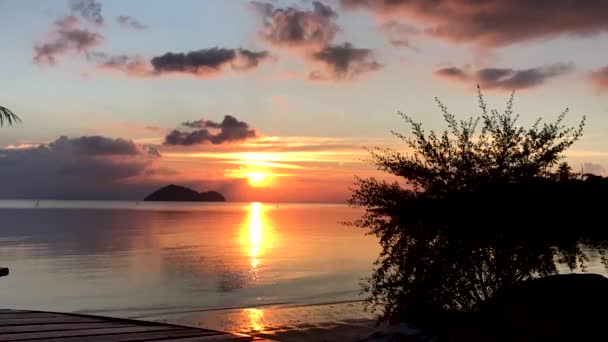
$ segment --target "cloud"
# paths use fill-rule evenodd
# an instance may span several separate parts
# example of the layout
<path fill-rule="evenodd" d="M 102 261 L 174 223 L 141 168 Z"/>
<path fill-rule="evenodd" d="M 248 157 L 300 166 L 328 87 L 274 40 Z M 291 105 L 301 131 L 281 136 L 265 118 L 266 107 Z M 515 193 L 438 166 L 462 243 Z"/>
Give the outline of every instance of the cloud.
<path fill-rule="evenodd" d="M 145 65 L 139 56 L 108 56 L 104 54 L 91 52 L 92 49 L 102 44 L 105 36 L 98 32 L 92 31 L 82 25 L 81 20 L 103 27 L 104 21 L 102 13 L 102 4 L 94 0 L 70 0 L 68 4 L 72 14 L 57 19 L 53 24 L 49 37 L 44 42 L 34 45 L 34 55 L 33 59 L 35 63 L 53 65 L 57 64 L 59 56 L 70 53 L 83 54 L 89 59 L 103 60 L 100 66 L 109 69 L 122 69 L 131 74 L 143 74 Z M 123 27 L 138 29 L 143 29 L 147 27 L 131 16 L 119 16 L 116 21 Z"/>
<path fill-rule="evenodd" d="M 325 71 L 314 70 L 309 74 L 309 78 L 313 80 L 344 80 L 353 79 L 365 73 L 379 69 L 383 66 L 375 60 L 373 53 L 370 49 L 355 48 L 348 42 L 341 45 L 332 45 L 324 47 L 322 50 L 314 53 L 310 56 L 312 60 L 320 63 L 325 66 Z"/>
<path fill-rule="evenodd" d="M 450 79 L 462 80 L 466 80 L 470 77 L 469 76 L 463 69 L 456 67 L 448 67 L 446 68 L 440 69 L 435 72 L 436 75 L 442 77 Z"/>
<path fill-rule="evenodd" d="M 87 59 L 96 63 L 99 69 L 120 72 L 132 77 L 147 77 L 152 75 L 152 68 L 149 62 L 143 56 L 137 55 L 132 56 L 126 55 L 111 55 L 101 52 L 92 52 L 87 54 Z"/>
<path fill-rule="evenodd" d="M 282 48 L 297 48 L 302 52 L 305 59 L 315 65 L 321 65 L 322 69 L 314 69 L 308 73 L 308 78 L 312 80 L 329 80 L 340 81 L 356 79 L 360 74 L 379 69 L 382 65 L 374 59 L 373 53 L 370 49 L 356 48 L 350 43 L 334 44 L 334 40 L 340 29 L 336 23 L 337 13 L 333 8 L 318 1 L 313 1 L 311 9 L 304 9 L 290 6 L 283 8 L 277 8 L 274 4 L 262 2 L 252 1 L 252 6 L 263 19 L 263 26 L 260 30 L 260 34 L 264 40 L 273 45 Z"/>
<path fill-rule="evenodd" d="M 380 25 L 380 29 L 385 35 L 392 46 L 400 48 L 410 48 L 416 50 L 418 49 L 411 43 L 411 36 L 420 34 L 420 30 L 413 26 L 405 23 L 399 22 L 395 20 L 391 20 Z"/>
<path fill-rule="evenodd" d="M 122 15 L 116 18 L 117 23 L 123 28 L 128 29 L 143 30 L 148 28 L 148 26 L 143 24 L 138 20 L 130 16 Z"/>
<path fill-rule="evenodd" d="M 185 53 L 178 53 L 168 52 L 163 55 L 152 58 L 151 63 L 155 71 L 159 73 L 184 73 L 196 75 L 205 75 L 218 72 L 223 67 L 232 61 L 236 58 L 236 54 L 235 50 L 215 47 L 207 49 L 192 51 Z"/>
<path fill-rule="evenodd" d="M 154 75 L 171 74 L 188 74 L 197 77 L 207 77 L 222 72 L 225 67 L 229 66 L 236 71 L 249 71 L 259 66 L 261 62 L 269 58 L 270 54 L 266 51 L 257 52 L 245 49 L 230 49 L 213 47 L 206 49 L 191 51 L 187 53 L 173 53 L 169 52 L 161 56 L 155 57 L 151 59 L 151 63 Z"/>
<path fill-rule="evenodd" d="M 260 62 L 270 57 L 269 51 L 261 51 L 257 52 L 244 49 L 238 49 L 237 51 L 236 58 L 231 67 L 235 70 L 246 71 L 255 68 L 259 66 Z"/>
<path fill-rule="evenodd" d="M 89 31 L 80 27 L 79 20 L 73 16 L 66 16 L 55 21 L 53 30 L 49 41 L 34 46 L 34 62 L 40 64 L 46 64 L 53 65 L 57 64 L 59 56 L 69 53 L 83 54 L 102 43 L 104 38 L 101 34 Z"/>
<path fill-rule="evenodd" d="M 603 91 L 608 90 L 608 66 L 599 69 L 591 72 L 589 75 L 589 77 L 592 83 L 601 91 Z"/>
<path fill-rule="evenodd" d="M 503 46 L 534 39 L 551 38 L 563 35 L 586 36 L 608 31 L 608 1 L 583 1 L 561 0 L 546 1 L 530 0 L 459 0 L 439 1 L 417 0 L 340 0 L 343 8 L 361 8 L 369 10 L 381 16 L 390 18 L 403 17 L 416 21 L 426 26 L 426 33 L 438 38 L 455 42 L 471 42 L 480 46 L 491 47 Z"/>
<path fill-rule="evenodd" d="M 263 26 L 259 32 L 262 38 L 268 42 L 274 45 L 286 47 L 297 47 L 324 46 L 330 43 L 334 38 L 339 29 L 333 20 L 337 17 L 337 13 L 329 6 L 317 1 L 312 2 L 313 8 L 308 10 L 300 9 L 295 7 L 277 8 L 272 4 L 255 1 L 251 3 L 256 12 L 263 18 Z"/>
<path fill-rule="evenodd" d="M 573 68 L 571 64 L 554 64 L 547 66 L 525 69 L 497 68 L 488 68 L 480 69 L 472 73 L 465 69 L 454 67 L 445 68 L 435 71 L 435 75 L 444 78 L 455 81 L 473 84 L 478 84 L 483 88 L 488 89 L 511 90 L 531 88 L 544 84 L 549 79 L 563 75 L 571 71 Z"/>
<path fill-rule="evenodd" d="M 154 125 L 147 125 L 143 127 L 145 128 L 143 129 L 150 131 L 161 131 L 162 129 L 162 127 Z"/>
<path fill-rule="evenodd" d="M 141 152 L 136 145 L 132 141 L 119 138 L 113 139 L 101 136 L 86 136 L 71 139 L 65 136 L 63 136 L 48 145 L 52 149 L 68 151 L 69 150 L 75 153 L 79 153 L 92 156 L 105 155 L 136 155 Z"/>
<path fill-rule="evenodd" d="M 191 131 L 173 130 L 165 137 L 164 145 L 175 145 L 188 146 L 209 143 L 217 145 L 237 141 L 241 141 L 260 136 L 256 130 L 249 128 L 248 124 L 230 115 L 226 115 L 221 123 L 203 119 L 194 121 L 187 121 L 182 123 L 182 127 L 195 129 Z"/>
<path fill-rule="evenodd" d="M 231 49 L 215 47 L 182 53 L 168 52 L 162 55 L 154 57 L 149 61 L 138 55 L 133 56 L 123 55 L 109 55 L 99 52 L 88 54 L 89 59 L 95 61 L 99 68 L 123 72 L 129 76 L 140 77 L 155 77 L 165 75 L 188 75 L 201 78 L 207 78 L 222 73 L 228 68 L 235 71 L 246 72 L 259 67 L 262 62 L 270 58 L 270 54 L 266 51 L 253 51 L 245 49 Z"/>
<path fill-rule="evenodd" d="M 102 4 L 93 0 L 70 0 L 69 7 L 73 13 L 81 17 L 87 21 L 99 25 L 103 25 L 104 21 L 102 14 Z"/>
<path fill-rule="evenodd" d="M 142 196 L 150 187 L 137 181 L 144 177 L 148 177 L 156 172 L 155 163 L 160 153 L 153 147 L 142 147 L 129 140 L 111 138 L 100 136 L 85 136 L 77 138 L 70 138 L 63 136 L 50 143 L 22 149 L 0 149 L 0 198 L 54 198 L 58 199 L 109 198 L 131 198 Z"/>

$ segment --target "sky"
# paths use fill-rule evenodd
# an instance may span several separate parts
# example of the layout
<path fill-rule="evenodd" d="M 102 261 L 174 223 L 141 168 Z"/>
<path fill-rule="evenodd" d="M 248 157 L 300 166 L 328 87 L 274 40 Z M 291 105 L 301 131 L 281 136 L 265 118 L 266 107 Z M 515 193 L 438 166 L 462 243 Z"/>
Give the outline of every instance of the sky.
<path fill-rule="evenodd" d="M 0 104 L 15 111 L 24 123 L 0 129 L 0 198 L 115 199 L 138 199 L 161 186 L 173 183 L 188 186 L 200 191 L 217 190 L 233 201 L 285 201 L 340 202 L 347 199 L 355 176 L 383 176 L 366 163 L 365 146 L 401 147 L 389 131 L 407 132 L 407 126 L 396 113 L 401 110 L 431 129 L 443 129 L 441 113 L 433 100 L 438 96 L 459 119 L 478 114 L 474 89 L 480 84 L 491 107 L 503 109 L 511 91 L 516 91 L 515 110 L 525 125 L 539 117 L 552 120 L 565 108 L 571 109 L 566 123 L 574 125 L 586 114 L 588 123 L 583 137 L 567 154 L 568 161 L 588 172 L 608 175 L 608 19 L 608 1 L 534 0 L 393 0 L 259 1 L 191 0 L 167 1 L 139 0 L 0 0 Z"/>

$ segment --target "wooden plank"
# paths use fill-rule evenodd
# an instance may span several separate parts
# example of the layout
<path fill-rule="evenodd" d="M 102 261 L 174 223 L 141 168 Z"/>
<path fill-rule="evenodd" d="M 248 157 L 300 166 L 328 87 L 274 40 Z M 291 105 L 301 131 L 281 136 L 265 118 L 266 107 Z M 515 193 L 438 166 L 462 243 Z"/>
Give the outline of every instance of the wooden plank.
<path fill-rule="evenodd" d="M 133 324 L 129 324 L 117 323 L 109 321 L 110 322 L 92 323 L 84 323 L 50 324 L 21 325 L 15 326 L 0 326 L 0 334 L 11 333 L 29 332 L 44 331 L 67 330 L 89 329 L 98 328 L 110 328 L 117 327 L 134 326 Z"/>
<path fill-rule="evenodd" d="M 37 339 L 36 342 L 74 342 L 78 341 L 87 342 L 120 342 L 158 340 L 174 340 L 179 341 L 180 338 L 204 336 L 210 334 L 226 334 L 221 332 L 205 332 L 192 328 L 176 328 L 178 329 L 172 330 L 149 332 L 128 333 L 114 334 L 102 334 L 87 336 L 68 337 L 48 338 Z"/>
<path fill-rule="evenodd" d="M 17 341 L 58 342 L 74 342 L 78 341 L 93 342 L 161 341 L 194 342 L 229 342 L 270 341 L 264 339 L 212 330 L 143 321 L 75 314 L 65 314 L 53 312 L 32 311 L 0 309 L 0 342 Z"/>
<path fill-rule="evenodd" d="M 17 325 L 47 324 L 56 323 L 85 323 L 104 322 L 103 320 L 95 318 L 82 317 L 67 315 L 63 316 L 44 318 L 39 318 L 17 319 L 4 319 L 0 318 L 0 326 Z"/>
<path fill-rule="evenodd" d="M 92 329 L 62 330 L 51 331 L 31 332 L 4 334 L 0 335 L 0 341 L 19 341 L 35 339 L 40 339 L 62 337 L 102 335 L 112 334 L 135 333 L 153 331 L 158 331 L 175 330 L 175 327 L 165 326 L 140 326 L 132 325 L 134 326 L 119 327 L 115 327 Z"/>
<path fill-rule="evenodd" d="M 38 312 L 25 312 L 21 313 L 0 313 L 0 320 L 7 319 L 16 319 L 37 318 L 42 318 L 61 317 L 65 317 L 66 315 L 52 313 Z"/>

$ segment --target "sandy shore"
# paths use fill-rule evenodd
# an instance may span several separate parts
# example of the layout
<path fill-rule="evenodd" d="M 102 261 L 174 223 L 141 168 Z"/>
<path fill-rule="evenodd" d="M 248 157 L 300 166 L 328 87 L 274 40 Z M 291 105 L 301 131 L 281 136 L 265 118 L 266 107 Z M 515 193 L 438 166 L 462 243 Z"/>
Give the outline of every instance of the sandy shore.
<path fill-rule="evenodd" d="M 182 313 L 168 313 L 145 317 L 145 319 L 160 322 L 177 324 L 247 334 L 282 341 L 355 341 L 363 339 L 376 330 L 375 320 L 370 313 L 365 312 L 361 302 L 349 302 L 315 305 L 278 305 L 249 308 L 209 310 L 194 311 Z"/>

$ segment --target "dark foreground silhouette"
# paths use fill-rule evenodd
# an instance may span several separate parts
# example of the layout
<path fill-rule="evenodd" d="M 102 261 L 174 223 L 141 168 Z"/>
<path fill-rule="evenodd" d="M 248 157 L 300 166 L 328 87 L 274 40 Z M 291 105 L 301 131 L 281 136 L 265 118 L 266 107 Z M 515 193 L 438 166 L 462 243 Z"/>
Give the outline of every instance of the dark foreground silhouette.
<path fill-rule="evenodd" d="M 145 197 L 143 201 L 181 201 L 204 202 L 225 202 L 226 200 L 224 196 L 216 191 L 198 192 L 189 188 L 172 184 L 160 189 Z"/>
<path fill-rule="evenodd" d="M 498 291 L 493 298 L 486 301 L 475 312 L 463 313 L 448 312 L 438 309 L 434 310 L 427 306 L 418 308 L 416 318 L 407 322 L 412 325 L 403 325 L 393 321 L 393 326 L 369 337 L 368 341 L 447 341 L 461 342 L 544 341 L 596 341 L 605 340 L 608 335 L 605 324 L 605 312 L 608 308 L 608 278 L 597 274 L 562 274 L 522 282 Z"/>
<path fill-rule="evenodd" d="M 608 337 L 604 312 L 608 309 L 608 278 L 595 274 L 568 274 L 550 276 L 530 281 L 524 282 L 499 292 L 476 312 L 477 330 L 483 335 L 489 336 L 491 341 L 576 341 L 591 340 L 595 337 L 605 341 Z"/>

